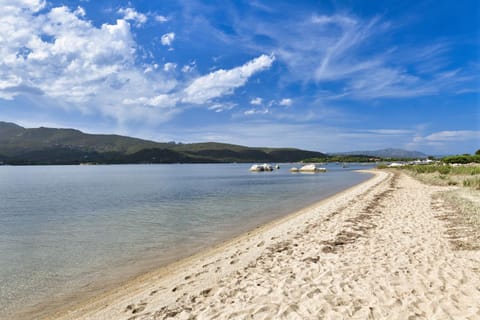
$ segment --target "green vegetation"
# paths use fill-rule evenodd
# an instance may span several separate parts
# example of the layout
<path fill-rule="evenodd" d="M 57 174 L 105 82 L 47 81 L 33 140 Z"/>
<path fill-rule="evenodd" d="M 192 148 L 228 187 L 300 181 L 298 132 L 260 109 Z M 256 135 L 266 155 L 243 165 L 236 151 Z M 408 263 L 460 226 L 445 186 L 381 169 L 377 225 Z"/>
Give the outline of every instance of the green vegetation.
<path fill-rule="evenodd" d="M 456 185 L 470 188 L 480 190 L 480 149 L 475 152 L 474 155 L 467 154 L 443 157 L 439 162 L 432 164 L 406 165 L 398 168 L 405 170 L 425 182 L 438 185 Z M 377 168 L 385 168 L 388 166 L 384 165 L 382 166 Z"/>
<path fill-rule="evenodd" d="M 349 156 L 354 155 L 352 156 L 360 155 L 391 160 L 394 159 L 422 159 L 427 157 L 427 155 L 423 153 L 417 151 L 413 151 L 401 149 L 391 148 L 378 150 L 368 151 L 356 151 L 336 154 L 343 156 Z"/>
<path fill-rule="evenodd" d="M 163 143 L 116 135 L 86 134 L 78 130 L 68 129 L 41 128 L 27 129 L 11 123 L 0 122 L 0 164 L 23 165 L 58 164 L 79 164 L 83 163 L 98 164 L 153 163 L 216 163 L 239 162 L 296 162 L 306 158 L 317 157 L 324 157 L 324 153 L 288 148 L 252 148 L 236 145 L 217 143 L 206 143 L 184 144 L 171 142 Z"/>
<path fill-rule="evenodd" d="M 473 189 L 480 190 L 480 177 L 476 177 L 472 178 L 467 178 L 464 180 L 463 181 L 463 185 L 464 187 L 468 187 Z"/>
<path fill-rule="evenodd" d="M 402 170 L 408 174 L 427 184 L 443 186 L 456 186 L 456 188 L 445 189 L 444 191 L 434 194 L 432 204 L 436 208 L 443 208 L 443 210 L 439 210 L 437 218 L 445 221 L 447 229 L 447 236 L 454 247 L 459 250 L 478 250 L 480 246 L 480 167 L 478 159 L 480 155 L 480 150 L 477 150 L 475 155 L 463 155 L 446 157 L 434 164 L 408 165 L 400 167 L 396 167 L 396 170 Z M 377 168 L 388 168 L 385 164 Z"/>
<path fill-rule="evenodd" d="M 464 155 L 449 156 L 442 159 L 442 162 L 447 163 L 453 164 L 454 163 L 462 164 L 475 163 L 480 163 L 480 156 L 479 154 L 471 155 L 466 154 Z"/>
<path fill-rule="evenodd" d="M 436 164 L 432 165 L 408 165 L 401 168 L 406 169 L 415 173 L 433 173 L 437 172 L 443 175 L 449 175 L 447 174 L 458 175 L 480 175 L 480 166 L 453 166 L 446 164 Z"/>
<path fill-rule="evenodd" d="M 480 190 L 480 165 L 464 165 L 454 166 L 447 164 L 437 164 L 435 165 L 410 165 L 399 168 L 408 172 L 413 176 L 428 184 L 438 185 L 461 186 L 468 187 L 473 189 Z"/>
<path fill-rule="evenodd" d="M 309 163 L 335 162 L 349 162 L 347 163 L 354 162 L 375 162 L 381 160 L 380 158 L 377 158 L 365 155 L 336 155 L 332 156 L 328 156 L 313 158 L 308 158 L 303 160 L 302 162 Z"/>
<path fill-rule="evenodd" d="M 466 188 L 461 188 L 453 191 L 443 192 L 434 195 L 433 200 L 436 205 L 440 205 L 448 211 L 437 217 L 446 222 L 447 236 L 455 249 L 460 250 L 476 250 L 480 249 L 480 207 L 478 203 L 479 196 L 477 191 Z"/>

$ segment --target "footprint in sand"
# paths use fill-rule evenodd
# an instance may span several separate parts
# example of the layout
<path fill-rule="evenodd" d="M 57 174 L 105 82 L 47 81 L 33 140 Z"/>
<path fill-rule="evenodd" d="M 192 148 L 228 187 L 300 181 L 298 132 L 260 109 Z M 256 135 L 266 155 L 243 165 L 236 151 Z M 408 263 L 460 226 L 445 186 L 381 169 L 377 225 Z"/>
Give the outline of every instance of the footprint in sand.
<path fill-rule="evenodd" d="M 212 288 L 207 288 L 209 289 L 206 289 L 200 292 L 200 295 L 204 297 L 205 297 L 209 296 L 212 290 Z"/>
<path fill-rule="evenodd" d="M 130 313 L 134 314 L 138 313 L 144 310 L 147 304 L 146 302 L 142 302 L 137 306 L 134 305 L 136 304 L 131 304 L 127 306 L 124 312 L 132 312 Z"/>

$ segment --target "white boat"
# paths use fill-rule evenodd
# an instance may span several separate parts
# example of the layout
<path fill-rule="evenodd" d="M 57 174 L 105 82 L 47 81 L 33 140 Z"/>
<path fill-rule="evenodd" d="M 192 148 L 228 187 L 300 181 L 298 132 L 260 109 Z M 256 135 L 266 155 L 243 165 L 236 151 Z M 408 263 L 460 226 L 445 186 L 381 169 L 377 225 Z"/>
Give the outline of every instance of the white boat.
<path fill-rule="evenodd" d="M 314 164 L 308 164 L 303 166 L 298 170 L 301 172 L 326 172 L 326 168 L 322 167 L 318 167 Z"/>
<path fill-rule="evenodd" d="M 269 171 L 273 171 L 273 166 L 269 164 L 263 163 L 265 164 L 258 165 L 260 164 L 255 164 L 251 166 L 249 170 L 254 172 Z"/>
<path fill-rule="evenodd" d="M 299 169 L 297 167 L 293 167 L 288 170 L 291 172 L 299 172 Z"/>

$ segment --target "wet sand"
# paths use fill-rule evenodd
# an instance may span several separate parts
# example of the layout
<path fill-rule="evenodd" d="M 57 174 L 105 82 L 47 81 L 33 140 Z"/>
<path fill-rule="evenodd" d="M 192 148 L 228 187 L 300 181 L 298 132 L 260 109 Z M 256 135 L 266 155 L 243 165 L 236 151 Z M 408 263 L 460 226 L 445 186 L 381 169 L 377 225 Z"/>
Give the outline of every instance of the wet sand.
<path fill-rule="evenodd" d="M 280 220 L 271 223 L 202 253 L 142 276 L 115 290 L 70 309 L 60 310 L 46 318 L 53 319 L 316 319 L 410 319 L 480 319 L 480 252 L 476 250 L 456 250 L 447 237 L 445 221 L 439 218 L 450 211 L 434 195 L 449 188 L 428 186 L 406 175 L 374 170 L 375 176 L 367 181 Z"/>

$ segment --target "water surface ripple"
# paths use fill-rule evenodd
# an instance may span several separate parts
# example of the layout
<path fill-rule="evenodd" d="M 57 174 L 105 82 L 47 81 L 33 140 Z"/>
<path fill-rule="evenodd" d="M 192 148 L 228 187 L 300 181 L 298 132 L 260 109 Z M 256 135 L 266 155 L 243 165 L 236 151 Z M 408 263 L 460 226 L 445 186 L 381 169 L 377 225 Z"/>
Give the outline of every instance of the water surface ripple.
<path fill-rule="evenodd" d="M 75 292 L 91 292 L 153 268 L 191 254 L 211 245 L 303 207 L 367 179 L 369 175 L 354 172 L 355 166 L 345 169 L 337 165 L 329 165 L 327 173 L 310 175 L 289 173 L 287 163 L 278 171 L 263 173 L 249 173 L 247 164 L 177 164 L 169 165 L 52 166 L 0 167 L 0 315 L 8 315 L 46 300 L 64 297 Z"/>

